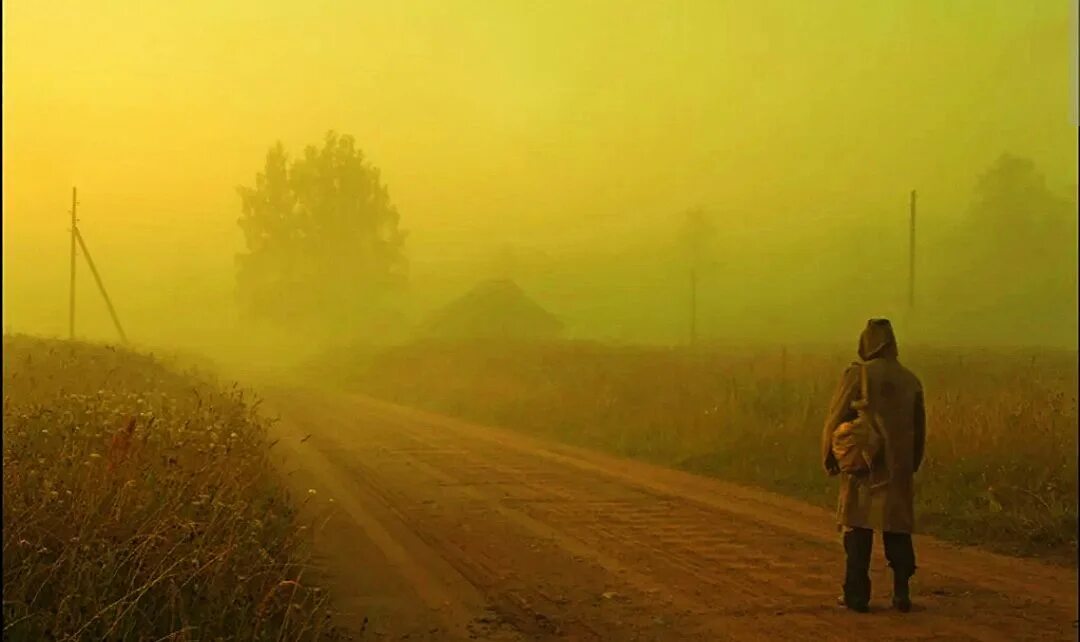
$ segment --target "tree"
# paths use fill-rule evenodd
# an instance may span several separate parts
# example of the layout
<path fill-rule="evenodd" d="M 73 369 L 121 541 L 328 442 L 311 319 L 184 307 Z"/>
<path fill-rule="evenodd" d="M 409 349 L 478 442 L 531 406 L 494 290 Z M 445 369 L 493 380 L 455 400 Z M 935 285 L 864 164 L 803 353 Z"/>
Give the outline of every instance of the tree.
<path fill-rule="evenodd" d="M 941 301 L 972 318 L 977 315 L 982 332 L 996 332 L 1002 338 L 1012 340 L 1058 342 L 1075 339 L 1077 292 L 1077 240 L 1076 203 L 1055 194 L 1031 160 L 1005 153 L 978 178 L 964 228 L 951 242 L 952 264 L 948 294 Z"/>
<path fill-rule="evenodd" d="M 399 228 L 399 215 L 377 168 L 367 162 L 351 137 L 328 132 L 322 147 L 308 146 L 301 157 L 291 161 L 280 142 L 268 151 L 263 170 L 256 174 L 254 187 L 239 187 L 242 214 L 238 222 L 244 234 L 247 251 L 237 256 L 237 293 L 243 310 L 251 317 L 286 324 L 350 331 L 382 310 L 388 295 L 404 284 L 407 267 L 403 250 L 404 234 Z"/>
<path fill-rule="evenodd" d="M 1031 160 L 1004 153 L 977 181 L 968 217 L 969 236 L 966 244 L 973 252 L 975 262 L 985 269 L 995 268 L 998 277 L 1026 288 L 1045 281 L 1047 276 L 1064 275 L 1069 268 L 1075 268 L 1076 239 L 1075 206 L 1049 189 L 1043 176 Z"/>
<path fill-rule="evenodd" d="M 972 205 L 969 211 L 970 223 L 986 232 L 984 236 L 989 249 L 1024 255 L 1042 255 L 1041 242 L 1061 243 L 1060 233 L 1066 232 L 1072 215 L 1068 201 L 1059 197 L 1048 188 L 1044 178 L 1031 160 L 1004 153 L 977 181 Z"/>

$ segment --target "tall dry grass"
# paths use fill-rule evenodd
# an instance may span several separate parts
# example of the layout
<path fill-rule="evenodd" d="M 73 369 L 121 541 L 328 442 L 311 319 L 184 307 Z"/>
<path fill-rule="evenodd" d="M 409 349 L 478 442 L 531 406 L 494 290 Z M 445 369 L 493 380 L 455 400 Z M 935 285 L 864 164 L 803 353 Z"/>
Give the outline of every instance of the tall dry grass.
<path fill-rule="evenodd" d="M 364 366 L 342 369 L 340 354 L 335 368 L 344 384 L 391 400 L 769 488 L 828 507 L 835 504 L 836 482 L 825 476 L 818 456 L 824 410 L 842 371 L 854 356 L 831 350 L 700 350 L 696 355 L 678 350 L 612 347 L 571 343 L 542 346 L 444 345 L 430 343 L 398 348 L 367 359 Z M 901 359 L 921 377 L 927 393 L 928 441 L 926 460 L 917 477 L 918 529 L 960 542 L 984 545 L 999 550 L 1075 561 L 1077 522 L 1077 361 L 1075 352 L 913 349 Z"/>
<path fill-rule="evenodd" d="M 223 389 L 198 376 L 174 372 L 151 357 L 113 348 L 16 336 L 3 337 L 3 639 L 8 640 L 291 640 L 335 637 L 325 596 L 305 579 L 304 529 L 268 458 L 266 427 L 240 389 Z"/>

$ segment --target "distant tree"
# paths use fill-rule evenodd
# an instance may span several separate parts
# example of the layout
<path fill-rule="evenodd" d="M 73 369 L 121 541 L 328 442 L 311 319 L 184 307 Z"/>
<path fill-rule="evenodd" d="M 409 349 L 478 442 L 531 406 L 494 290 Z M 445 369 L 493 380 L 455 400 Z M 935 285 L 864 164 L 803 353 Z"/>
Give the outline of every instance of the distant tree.
<path fill-rule="evenodd" d="M 1063 240 L 1059 236 L 1075 217 L 1067 200 L 1053 193 L 1047 186 L 1044 178 L 1031 160 L 1004 153 L 978 180 L 969 214 L 970 223 L 986 232 L 985 236 L 993 250 L 1020 254 L 1041 255 L 1043 248 L 1039 244 L 1047 241 L 1060 245 Z"/>
<path fill-rule="evenodd" d="M 1013 281 L 1045 280 L 1048 273 L 1072 267 L 1076 251 L 1076 219 L 1075 204 L 1055 194 L 1046 184 L 1045 179 L 1031 160 L 1004 153 L 977 181 L 968 215 L 968 235 L 963 244 L 976 261 L 988 268 L 995 266 Z"/>
<path fill-rule="evenodd" d="M 399 228 L 399 215 L 376 168 L 367 162 L 351 137 L 328 133 L 321 148 L 309 145 L 300 158 L 290 160 L 281 142 L 273 146 L 267 154 L 263 170 L 256 174 L 254 187 L 239 187 L 242 214 L 238 222 L 245 237 L 246 251 L 237 256 L 237 288 L 241 306 L 250 317 L 291 324 L 353 327 L 377 310 L 387 294 L 405 282 L 406 264 L 403 248 L 404 234 Z"/>
<path fill-rule="evenodd" d="M 1076 202 L 1053 193 L 1032 160 L 1005 154 L 978 178 L 965 225 L 951 243 L 954 262 L 950 294 L 942 303 L 980 313 L 982 326 L 1008 331 L 1010 339 L 1057 341 L 1075 337 L 1077 293 L 1077 233 Z"/>

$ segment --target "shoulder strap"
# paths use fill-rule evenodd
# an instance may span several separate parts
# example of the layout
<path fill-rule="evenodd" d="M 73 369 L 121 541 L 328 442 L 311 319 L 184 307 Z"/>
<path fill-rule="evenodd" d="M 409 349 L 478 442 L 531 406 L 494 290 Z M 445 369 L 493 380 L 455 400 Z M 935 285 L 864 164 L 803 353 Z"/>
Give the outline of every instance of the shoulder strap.
<path fill-rule="evenodd" d="M 865 363 L 860 363 L 860 386 L 861 398 L 868 407 L 869 404 L 868 385 L 867 368 Z"/>

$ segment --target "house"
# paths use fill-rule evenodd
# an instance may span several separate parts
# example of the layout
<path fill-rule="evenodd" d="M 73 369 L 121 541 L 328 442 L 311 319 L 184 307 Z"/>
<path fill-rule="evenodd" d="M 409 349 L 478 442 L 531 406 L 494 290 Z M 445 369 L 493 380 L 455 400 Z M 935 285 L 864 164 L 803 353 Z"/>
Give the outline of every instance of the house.
<path fill-rule="evenodd" d="M 480 283 L 467 293 L 431 315 L 421 328 L 422 334 L 427 337 L 448 340 L 491 340 L 536 341 L 551 340 L 559 337 L 564 329 L 561 321 L 534 301 L 512 280 L 498 279 Z"/>

